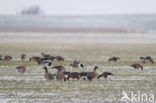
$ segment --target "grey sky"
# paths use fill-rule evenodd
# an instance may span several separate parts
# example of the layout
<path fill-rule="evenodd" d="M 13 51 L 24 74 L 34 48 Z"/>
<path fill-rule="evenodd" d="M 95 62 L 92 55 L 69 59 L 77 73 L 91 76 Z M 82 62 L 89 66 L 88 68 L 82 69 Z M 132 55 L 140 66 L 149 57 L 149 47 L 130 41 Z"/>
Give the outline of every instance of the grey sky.
<path fill-rule="evenodd" d="M 92 15 L 99 14 L 97 15 L 110 14 L 138 14 L 151 13 L 155 13 L 156 15 L 156 0 L 0 0 L 0 14 L 17 14 L 20 10 L 29 6 L 35 5 L 39 5 L 44 12 L 48 15 Z"/>

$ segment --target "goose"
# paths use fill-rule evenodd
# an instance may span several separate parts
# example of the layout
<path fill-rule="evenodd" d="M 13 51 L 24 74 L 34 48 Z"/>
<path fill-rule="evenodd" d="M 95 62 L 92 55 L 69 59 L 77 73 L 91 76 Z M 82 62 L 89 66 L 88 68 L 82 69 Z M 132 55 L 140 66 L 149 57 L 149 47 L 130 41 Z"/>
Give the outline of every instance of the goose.
<path fill-rule="evenodd" d="M 51 55 L 47 54 L 44 54 L 42 51 L 41 56 L 42 54 L 43 58 L 51 58 Z"/>
<path fill-rule="evenodd" d="M 35 56 L 30 58 L 29 57 L 29 61 L 36 61 L 36 62 L 42 58 L 40 57 Z"/>
<path fill-rule="evenodd" d="M 22 66 L 20 66 L 16 67 L 17 71 L 21 74 L 25 73 L 26 69 L 26 65 Z"/>
<path fill-rule="evenodd" d="M 74 68 L 79 68 L 83 69 L 84 67 L 84 65 L 79 62 L 75 60 L 74 60 L 73 64 L 70 64 L 70 66 L 72 66 Z"/>
<path fill-rule="evenodd" d="M 146 61 L 148 61 L 152 63 L 153 65 L 154 63 L 153 59 L 149 56 L 145 56 L 147 57 L 140 57 L 140 61 L 141 59 L 142 63 L 146 63 Z"/>
<path fill-rule="evenodd" d="M 75 79 L 75 77 L 78 81 L 80 78 L 80 73 L 76 72 L 72 72 L 68 75 L 67 79 L 68 81 L 70 77 L 71 78 Z"/>
<path fill-rule="evenodd" d="M 57 56 L 54 58 L 58 61 L 64 61 L 64 58 L 61 56 Z"/>
<path fill-rule="evenodd" d="M 112 57 L 107 60 L 109 61 L 117 61 L 121 58 L 117 57 Z"/>
<path fill-rule="evenodd" d="M 110 72 L 104 72 L 98 76 L 97 79 L 101 79 L 99 78 L 104 77 L 105 79 L 105 81 L 108 76 L 109 75 L 115 75 Z"/>
<path fill-rule="evenodd" d="M 56 79 L 58 80 L 62 80 L 66 81 L 66 78 L 64 74 L 65 70 L 64 66 L 53 66 L 55 67 L 51 67 L 57 69 L 58 70 L 56 74 Z"/>
<path fill-rule="evenodd" d="M 86 74 L 87 76 L 87 72 L 80 72 L 79 75 L 80 73 L 80 78 L 84 78 L 82 79 L 85 80 L 87 79 Z"/>
<path fill-rule="evenodd" d="M 27 57 L 26 56 L 25 54 L 21 54 L 21 60 L 23 60 Z"/>
<path fill-rule="evenodd" d="M 49 60 L 54 61 L 55 59 L 54 55 L 53 57 L 52 55 L 49 59 Z"/>
<path fill-rule="evenodd" d="M 42 58 L 41 58 L 37 60 L 37 63 L 43 67 L 47 67 L 52 65 L 52 62 L 49 60 Z"/>
<path fill-rule="evenodd" d="M 48 71 L 47 67 L 42 68 L 45 69 L 45 73 L 44 76 L 46 80 L 51 80 L 49 81 L 53 80 L 56 75 L 57 74 L 54 74 L 48 73 Z"/>
<path fill-rule="evenodd" d="M 65 67 L 63 66 L 53 66 L 52 68 L 59 70 L 57 71 L 60 72 L 65 72 Z"/>
<path fill-rule="evenodd" d="M 138 63 L 134 63 L 136 64 L 132 64 L 131 67 L 135 68 L 133 69 L 137 69 L 141 68 L 141 70 L 143 70 L 143 66 Z"/>
<path fill-rule="evenodd" d="M 93 79 L 97 76 L 97 72 L 96 71 L 98 68 L 98 66 L 95 66 L 93 72 L 87 72 L 85 76 L 86 76 L 89 81 L 92 82 Z"/>
<path fill-rule="evenodd" d="M 4 57 L 4 61 L 8 61 L 12 60 L 12 57 L 7 55 Z"/>

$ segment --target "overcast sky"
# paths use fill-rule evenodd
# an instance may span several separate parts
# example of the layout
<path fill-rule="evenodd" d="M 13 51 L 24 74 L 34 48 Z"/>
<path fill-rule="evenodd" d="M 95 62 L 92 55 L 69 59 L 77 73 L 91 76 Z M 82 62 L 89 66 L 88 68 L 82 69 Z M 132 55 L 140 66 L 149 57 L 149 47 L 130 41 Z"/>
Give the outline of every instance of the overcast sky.
<path fill-rule="evenodd" d="M 148 14 L 155 13 L 156 15 L 156 0 L 0 0 L 0 14 L 16 14 L 18 13 L 23 9 L 33 5 L 39 5 L 40 7 L 44 12 L 44 14 L 51 15 L 96 15 L 115 14 Z"/>

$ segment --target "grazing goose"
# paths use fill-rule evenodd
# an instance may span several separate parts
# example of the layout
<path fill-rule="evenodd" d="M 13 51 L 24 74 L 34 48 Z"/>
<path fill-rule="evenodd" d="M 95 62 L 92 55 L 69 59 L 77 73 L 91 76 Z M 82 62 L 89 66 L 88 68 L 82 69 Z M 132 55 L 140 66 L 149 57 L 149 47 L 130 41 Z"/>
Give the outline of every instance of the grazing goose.
<path fill-rule="evenodd" d="M 80 73 L 80 78 L 84 78 L 82 79 L 85 80 L 87 79 L 86 76 L 88 72 L 80 72 L 79 75 Z"/>
<path fill-rule="evenodd" d="M 20 66 L 16 67 L 17 71 L 21 74 L 23 74 L 26 70 L 26 65 L 22 66 Z"/>
<path fill-rule="evenodd" d="M 61 56 L 57 56 L 54 58 L 58 61 L 64 61 L 64 58 Z"/>
<path fill-rule="evenodd" d="M 35 61 L 36 62 L 40 60 L 42 58 L 40 57 L 35 56 L 30 58 L 29 57 L 29 61 Z"/>
<path fill-rule="evenodd" d="M 140 57 L 140 61 L 141 59 L 142 63 L 146 63 L 146 61 L 148 61 L 152 63 L 153 65 L 154 63 L 153 59 L 149 56 L 145 57 Z"/>
<path fill-rule="evenodd" d="M 47 67 L 52 65 L 52 62 L 49 60 L 42 58 L 41 58 L 37 60 L 37 63 L 43 67 Z"/>
<path fill-rule="evenodd" d="M 26 56 L 25 54 L 21 54 L 21 60 L 25 60 Z"/>
<path fill-rule="evenodd" d="M 134 68 L 135 69 L 139 69 L 140 67 L 142 71 L 143 70 L 143 66 L 137 63 L 133 64 L 130 66 Z"/>
<path fill-rule="evenodd" d="M 75 60 L 74 60 L 73 64 L 70 64 L 70 66 L 72 66 L 74 68 L 79 68 L 83 69 L 84 68 L 83 64 L 82 64 L 79 62 Z"/>
<path fill-rule="evenodd" d="M 12 57 L 7 55 L 4 57 L 4 61 L 9 61 L 13 58 Z"/>
<path fill-rule="evenodd" d="M 57 81 L 58 80 L 62 80 L 66 81 L 66 78 L 64 74 L 65 70 L 64 66 L 55 66 L 51 68 L 54 68 L 58 70 L 56 76 Z"/>
<path fill-rule="evenodd" d="M 48 73 L 48 71 L 47 67 L 42 68 L 45 69 L 45 73 L 44 76 L 46 80 L 53 80 L 56 75 L 57 74 L 54 74 Z"/>
<path fill-rule="evenodd" d="M 98 67 L 96 66 L 95 65 L 94 70 L 93 72 L 87 72 L 87 74 L 85 75 L 90 82 L 92 82 L 92 81 L 97 75 L 96 71 Z"/>
<path fill-rule="evenodd" d="M 117 57 L 112 57 L 107 60 L 109 61 L 117 61 L 121 58 Z"/>
<path fill-rule="evenodd" d="M 49 60 L 54 61 L 55 59 L 54 55 L 53 57 L 52 55 L 49 59 Z"/>
<path fill-rule="evenodd" d="M 67 79 L 68 81 L 70 77 L 71 78 L 79 80 L 80 78 L 80 73 L 76 72 L 72 72 L 68 75 Z"/>
<path fill-rule="evenodd" d="M 109 75 L 115 75 L 110 72 L 104 72 L 98 76 L 97 79 L 101 79 L 99 78 L 104 77 L 105 79 L 105 81 L 108 76 Z"/>

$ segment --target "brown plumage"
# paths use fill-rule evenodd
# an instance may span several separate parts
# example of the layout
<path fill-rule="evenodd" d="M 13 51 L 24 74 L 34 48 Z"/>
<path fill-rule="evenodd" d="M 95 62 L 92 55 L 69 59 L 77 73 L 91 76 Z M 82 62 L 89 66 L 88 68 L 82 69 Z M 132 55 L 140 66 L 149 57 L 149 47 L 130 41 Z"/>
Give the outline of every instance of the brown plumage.
<path fill-rule="evenodd" d="M 56 75 L 57 74 L 54 74 L 48 73 L 48 71 L 47 67 L 42 68 L 45 69 L 45 73 L 44 76 L 46 80 L 53 80 Z"/>
<path fill-rule="evenodd" d="M 29 57 L 29 61 L 36 61 L 36 62 L 40 60 L 42 58 L 40 57 L 35 56 L 30 58 Z"/>
<path fill-rule="evenodd" d="M 4 61 L 8 61 L 12 60 L 12 57 L 7 55 L 4 57 Z"/>
<path fill-rule="evenodd" d="M 80 73 L 76 72 L 72 72 L 68 75 L 67 79 L 68 81 L 70 77 L 71 78 L 79 80 L 80 78 Z"/>
<path fill-rule="evenodd" d="M 96 71 L 98 67 L 96 66 L 95 65 L 94 70 L 93 72 L 87 72 L 85 76 L 86 76 L 89 81 L 92 82 L 92 81 L 97 75 Z"/>
<path fill-rule="evenodd" d="M 143 70 L 143 66 L 137 63 L 133 64 L 130 66 L 136 69 L 140 69 L 139 68 L 142 70 Z"/>
<path fill-rule="evenodd" d="M 62 80 L 66 81 L 66 78 L 64 74 L 65 70 L 65 67 L 63 66 L 53 66 L 55 67 L 51 67 L 58 70 L 56 76 L 57 81 L 58 80 Z"/>
<path fill-rule="evenodd" d="M 26 56 L 25 54 L 21 54 L 21 60 L 25 60 Z"/>
<path fill-rule="evenodd" d="M 121 58 L 117 57 L 112 57 L 107 60 L 109 61 L 117 61 Z"/>
<path fill-rule="evenodd" d="M 104 77 L 105 79 L 105 81 L 108 76 L 109 75 L 115 75 L 110 72 L 104 72 L 98 76 L 97 79 L 101 79 L 99 78 Z"/>
<path fill-rule="evenodd" d="M 60 72 L 59 71 L 56 75 L 56 79 L 58 80 L 62 80 L 66 81 L 66 78 L 64 74 Z"/>
<path fill-rule="evenodd" d="M 58 72 L 62 72 L 62 74 L 65 70 L 65 67 L 63 66 L 53 66 L 55 67 L 51 67 L 58 70 Z"/>
<path fill-rule="evenodd" d="M 20 66 L 16 67 L 17 71 L 21 74 L 25 73 L 26 69 L 26 65 L 22 66 Z"/>
<path fill-rule="evenodd" d="M 57 56 L 54 58 L 58 61 L 64 61 L 64 58 L 61 56 Z"/>

